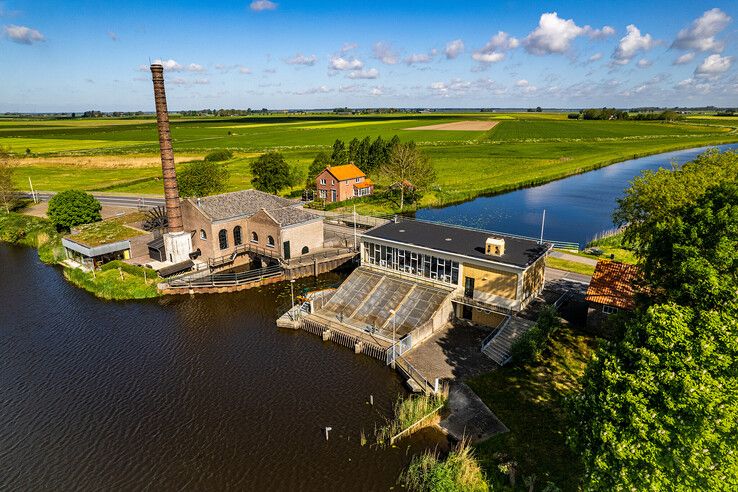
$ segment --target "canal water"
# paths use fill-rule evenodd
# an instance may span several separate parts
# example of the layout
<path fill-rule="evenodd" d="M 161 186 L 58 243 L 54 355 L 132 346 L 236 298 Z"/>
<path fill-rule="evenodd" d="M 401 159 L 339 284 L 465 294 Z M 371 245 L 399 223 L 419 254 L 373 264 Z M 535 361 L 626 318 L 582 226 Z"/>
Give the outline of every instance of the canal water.
<path fill-rule="evenodd" d="M 655 170 L 661 167 L 670 168 L 672 162 L 683 163 L 694 159 L 709 147 L 678 151 L 634 159 L 556 181 L 543 185 L 489 197 L 482 197 L 451 207 L 422 209 L 416 213 L 416 218 L 539 238 L 543 211 L 546 210 L 544 237 L 550 240 L 578 242 L 581 248 L 599 233 L 613 228 L 612 214 L 616 207 L 618 198 L 622 196 L 632 179 L 645 170 Z M 738 143 L 716 146 L 722 151 L 738 148 Z"/>
<path fill-rule="evenodd" d="M 0 244 L 0 429 L 0 490 L 149 490 L 388 490 L 415 451 L 437 444 L 438 436 L 428 431 L 404 442 L 396 449 L 378 450 L 359 444 L 362 429 L 368 435 L 390 415 L 392 402 L 404 391 L 396 374 L 378 362 L 301 331 L 280 330 L 274 325 L 278 307 L 290 298 L 288 282 L 232 294 L 170 297 L 138 302 L 103 302 L 65 282 L 59 268 L 41 264 L 34 250 Z M 340 281 L 339 275 L 327 275 L 317 281 L 322 285 Z M 314 279 L 297 284 L 297 290 L 315 285 Z M 326 442 L 323 428 L 333 427 Z M 375 407 L 366 403 L 373 394 Z"/>

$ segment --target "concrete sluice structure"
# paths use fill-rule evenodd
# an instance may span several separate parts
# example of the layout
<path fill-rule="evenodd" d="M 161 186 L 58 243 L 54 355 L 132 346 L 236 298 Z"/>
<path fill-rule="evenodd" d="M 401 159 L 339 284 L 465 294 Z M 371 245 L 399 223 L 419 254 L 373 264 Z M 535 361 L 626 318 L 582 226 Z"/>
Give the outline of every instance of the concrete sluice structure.
<path fill-rule="evenodd" d="M 366 343 L 386 350 L 391 349 L 394 332 L 397 356 L 423 341 L 447 323 L 452 313 L 452 289 L 430 284 L 366 267 L 359 267 L 348 277 L 328 300 L 306 317 L 304 321 L 321 324 L 330 330 L 344 333 Z"/>

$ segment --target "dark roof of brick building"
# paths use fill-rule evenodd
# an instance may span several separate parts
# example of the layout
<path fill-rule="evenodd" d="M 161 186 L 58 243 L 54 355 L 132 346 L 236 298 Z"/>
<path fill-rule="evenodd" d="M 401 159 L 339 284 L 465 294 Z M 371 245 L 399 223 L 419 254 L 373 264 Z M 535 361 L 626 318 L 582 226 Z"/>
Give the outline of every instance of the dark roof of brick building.
<path fill-rule="evenodd" d="M 282 222 L 273 215 L 278 214 L 286 222 L 281 225 L 288 225 L 314 219 L 315 216 L 299 208 L 299 202 L 252 189 L 205 197 L 197 199 L 188 199 L 196 205 L 213 221 L 226 220 L 243 217 L 250 217 L 262 209 L 268 211 L 277 221 Z M 280 212 L 271 212 L 281 210 Z"/>

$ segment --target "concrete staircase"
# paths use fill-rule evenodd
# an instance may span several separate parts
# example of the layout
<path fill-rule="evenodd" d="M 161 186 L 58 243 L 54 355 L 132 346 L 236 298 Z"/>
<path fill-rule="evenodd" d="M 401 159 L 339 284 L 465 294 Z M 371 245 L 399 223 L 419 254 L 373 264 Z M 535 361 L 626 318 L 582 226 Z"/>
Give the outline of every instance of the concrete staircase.
<path fill-rule="evenodd" d="M 507 364 L 512 359 L 510 351 L 515 340 L 532 327 L 534 323 L 519 317 L 511 316 L 506 319 L 498 329 L 496 334 L 482 347 L 482 352 L 501 366 Z"/>

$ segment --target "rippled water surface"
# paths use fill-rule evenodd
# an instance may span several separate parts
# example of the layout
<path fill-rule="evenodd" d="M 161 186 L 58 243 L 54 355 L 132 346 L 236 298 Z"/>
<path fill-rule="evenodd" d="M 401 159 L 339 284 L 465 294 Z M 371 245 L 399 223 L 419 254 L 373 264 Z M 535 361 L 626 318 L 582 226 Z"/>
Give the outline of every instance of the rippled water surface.
<path fill-rule="evenodd" d="M 599 233 L 613 228 L 612 215 L 618 198 L 622 196 L 630 181 L 644 170 L 655 170 L 661 167 L 670 168 L 671 162 L 684 163 L 692 160 L 708 148 L 704 147 L 654 155 L 627 161 L 539 186 L 490 197 L 481 197 L 459 205 L 418 211 L 416 217 L 420 219 L 439 221 L 467 226 L 534 237 L 539 237 L 543 210 L 546 210 L 544 238 L 551 240 L 578 242 L 582 247 Z M 738 144 L 717 145 L 721 151 L 738 148 Z"/>
<path fill-rule="evenodd" d="M 376 361 L 303 332 L 277 330 L 274 320 L 278 305 L 289 298 L 288 283 L 220 296 L 181 296 L 142 302 L 103 302 L 65 283 L 58 268 L 41 265 L 34 250 L 0 245 L 0 286 L 3 293 L 0 308 L 0 490 L 220 489 L 279 490 L 386 490 L 392 486 L 412 451 L 434 442 L 435 436 L 425 433 L 396 449 L 380 451 L 359 445 L 360 430 L 370 433 L 389 413 L 392 402 L 403 391 L 396 375 Z M 333 427 L 328 443 L 321 428 Z M 336 277 L 321 277 L 323 284 L 337 281 Z M 375 408 L 366 404 L 370 394 L 374 395 Z M 297 287 L 314 286 L 314 279 Z"/>

